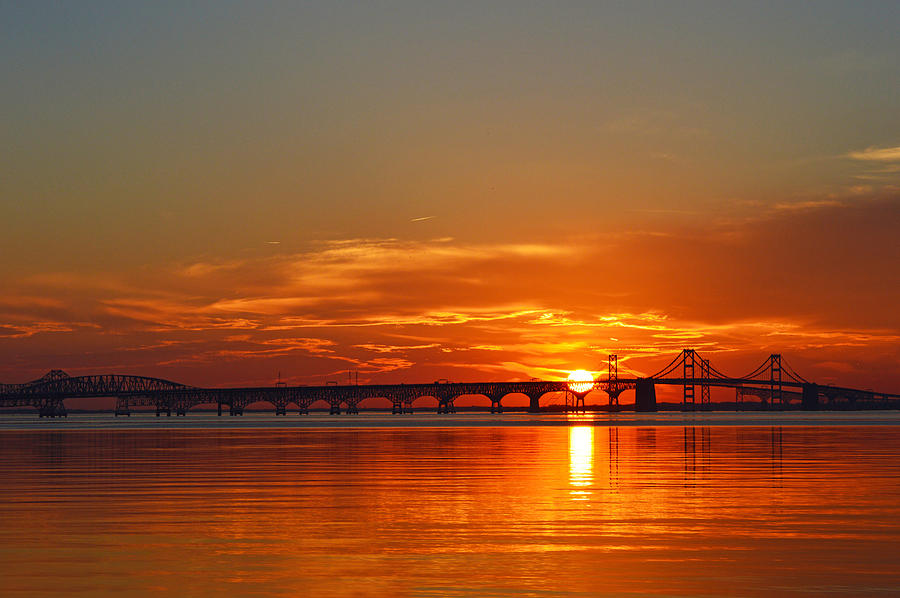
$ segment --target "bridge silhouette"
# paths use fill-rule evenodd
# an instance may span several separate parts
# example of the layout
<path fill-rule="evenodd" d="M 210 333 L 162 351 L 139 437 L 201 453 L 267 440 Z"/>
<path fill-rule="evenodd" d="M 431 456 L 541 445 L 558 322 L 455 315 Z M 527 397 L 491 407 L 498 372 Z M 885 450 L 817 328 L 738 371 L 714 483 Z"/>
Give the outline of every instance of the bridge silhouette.
<path fill-rule="evenodd" d="M 593 391 L 606 392 L 611 410 L 620 408 L 619 397 L 626 391 L 635 391 L 634 410 L 641 412 L 657 411 L 656 385 L 681 387 L 681 408 L 686 411 L 711 409 L 710 389 L 714 387 L 735 389 L 734 406 L 739 410 L 752 396 L 759 407 L 773 409 L 796 408 L 816 410 L 824 403 L 853 405 L 860 401 L 886 408 L 900 408 L 900 395 L 813 383 L 798 375 L 779 354 L 772 354 L 758 367 L 743 376 L 729 376 L 720 371 L 693 349 L 684 349 L 666 366 L 652 375 L 644 377 L 619 377 L 617 355 L 609 355 L 607 376 L 584 382 L 538 380 L 507 382 L 438 382 L 419 384 L 384 384 L 304 386 L 290 386 L 280 383 L 270 387 L 202 388 L 156 378 L 113 374 L 70 376 L 61 370 L 53 370 L 40 379 L 20 384 L 0 384 L 0 407 L 34 407 L 41 418 L 66 416 L 65 399 L 116 397 L 115 415 L 129 415 L 133 406 L 155 407 L 157 415 L 184 415 L 193 408 L 202 405 L 215 405 L 220 416 L 226 407 L 229 415 L 242 415 L 248 405 L 259 402 L 271 403 L 277 415 L 286 415 L 291 404 L 301 414 L 308 414 L 313 403 L 325 402 L 330 414 L 359 413 L 359 404 L 367 399 L 378 398 L 390 400 L 394 414 L 412 413 L 415 401 L 429 396 L 438 401 L 437 413 L 455 413 L 455 401 L 459 396 L 480 395 L 490 399 L 492 413 L 502 413 L 502 399 L 514 393 L 529 397 L 529 411 L 540 412 L 542 398 L 549 393 L 564 393 L 567 408 L 584 411 L 585 396 Z"/>

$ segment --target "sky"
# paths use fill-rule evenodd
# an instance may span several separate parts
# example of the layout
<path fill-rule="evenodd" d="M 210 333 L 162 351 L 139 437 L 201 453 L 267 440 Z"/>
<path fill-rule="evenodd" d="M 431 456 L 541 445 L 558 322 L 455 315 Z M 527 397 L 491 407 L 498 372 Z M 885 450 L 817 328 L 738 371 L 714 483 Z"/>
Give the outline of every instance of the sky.
<path fill-rule="evenodd" d="M 339 2 L 0 2 L 0 295 L 0 382 L 24 382 L 56 367 L 72 374 L 129 372 L 211 387 L 274 383 L 322 384 L 358 370 L 360 382 L 558 379 L 579 368 L 603 373 L 608 354 L 618 354 L 622 374 L 646 375 L 661 368 L 683 347 L 695 348 L 726 373 L 740 375 L 778 352 L 806 379 L 900 393 L 900 4 L 893 2 Z"/>

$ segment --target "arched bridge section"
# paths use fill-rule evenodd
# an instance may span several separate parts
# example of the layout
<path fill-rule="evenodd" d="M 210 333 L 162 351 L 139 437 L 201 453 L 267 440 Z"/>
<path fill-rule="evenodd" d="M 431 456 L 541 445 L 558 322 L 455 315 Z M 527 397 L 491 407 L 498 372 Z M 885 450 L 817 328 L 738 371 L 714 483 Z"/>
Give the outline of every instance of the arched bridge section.
<path fill-rule="evenodd" d="M 129 414 L 132 406 L 153 406 L 158 414 L 183 415 L 192 408 L 202 404 L 216 405 L 219 415 L 225 411 L 233 415 L 241 415 L 247 405 L 258 402 L 267 402 L 273 405 L 277 415 L 284 415 L 292 405 L 302 414 L 309 413 L 310 406 L 320 400 L 328 405 L 332 414 L 359 412 L 359 404 L 366 399 L 381 398 L 391 402 L 394 413 L 412 413 L 414 402 L 425 397 L 432 397 L 438 402 L 437 413 L 454 413 L 456 399 L 461 396 L 480 395 L 490 400 L 492 412 L 502 412 L 502 398 L 512 394 L 527 395 L 532 410 L 539 411 L 541 398 L 548 393 L 563 393 L 569 390 L 567 381 L 547 381 L 454 383 L 445 381 L 423 384 L 288 386 L 245 388 L 208 388 L 194 387 L 162 379 L 139 376 L 113 375 L 68 376 L 57 370 L 40 379 L 27 383 L 0 386 L 0 407 L 34 406 L 43 418 L 67 415 L 64 400 L 71 398 L 116 397 L 116 414 Z M 590 390 L 609 388 L 599 382 Z"/>
<path fill-rule="evenodd" d="M 37 408 L 41 416 L 57 416 L 66 414 L 63 402 L 66 398 L 79 398 L 110 397 L 143 399 L 148 400 L 152 397 L 161 397 L 171 393 L 191 388 L 183 384 L 162 379 L 142 376 L 109 374 L 80 376 L 70 376 L 61 370 L 53 370 L 41 378 L 27 383 L 0 385 L 0 406 L 32 406 Z"/>

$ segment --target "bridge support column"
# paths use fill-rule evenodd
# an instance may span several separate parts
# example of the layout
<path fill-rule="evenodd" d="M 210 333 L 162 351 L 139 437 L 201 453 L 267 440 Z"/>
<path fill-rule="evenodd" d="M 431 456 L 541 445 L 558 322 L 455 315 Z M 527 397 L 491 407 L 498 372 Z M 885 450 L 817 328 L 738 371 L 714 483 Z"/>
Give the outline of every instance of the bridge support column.
<path fill-rule="evenodd" d="M 281 416 L 286 416 L 286 405 L 276 405 L 275 408 L 275 414 L 276 416 L 283 415 Z"/>
<path fill-rule="evenodd" d="M 491 401 L 491 413 L 502 413 L 502 406 L 501 402 L 502 398 L 502 395 L 495 395 L 489 397 Z"/>
<path fill-rule="evenodd" d="M 222 416 L 222 404 L 221 402 L 217 402 L 217 414 L 218 416 Z"/>
<path fill-rule="evenodd" d="M 157 404 L 156 412 L 156 416 L 159 417 L 163 412 L 167 416 L 171 417 L 171 409 L 168 407 L 162 407 L 158 405 Z"/>
<path fill-rule="evenodd" d="M 408 397 L 395 395 L 387 395 L 386 397 L 392 402 L 392 414 L 399 414 L 412 413 L 412 402 Z"/>
<path fill-rule="evenodd" d="M 243 407 L 239 405 L 235 405 L 233 403 L 230 407 L 229 412 L 230 416 L 242 416 L 243 414 Z"/>
<path fill-rule="evenodd" d="M 802 385 L 802 392 L 801 405 L 803 410 L 817 410 L 819 407 L 819 396 L 818 385 L 813 383 L 808 383 Z"/>
<path fill-rule="evenodd" d="M 635 410 L 638 412 L 653 412 L 657 411 L 657 406 L 654 381 L 651 379 L 637 379 L 636 386 Z"/>
<path fill-rule="evenodd" d="M 39 407 L 39 418 L 47 417 L 51 418 L 60 417 L 67 417 L 67 411 L 63 403 L 61 402 L 45 404 Z"/>
<path fill-rule="evenodd" d="M 177 408 L 176 411 L 176 416 L 182 416 L 182 417 L 186 416 L 186 409 L 184 408 Z"/>
<path fill-rule="evenodd" d="M 619 411 L 620 404 L 619 403 L 619 396 L 624 389 L 616 389 L 607 391 L 609 398 L 609 411 Z"/>
<path fill-rule="evenodd" d="M 121 415 L 130 417 L 130 410 L 128 401 L 128 397 L 118 397 L 115 409 L 115 416 L 117 417 Z"/>
<path fill-rule="evenodd" d="M 339 415 L 341 414 L 341 410 L 340 405 L 339 403 L 332 403 L 330 409 L 329 414 L 332 415 Z"/>
<path fill-rule="evenodd" d="M 580 412 L 582 413 L 586 413 L 585 402 L 585 397 L 587 393 L 578 393 L 572 392 L 573 398 L 572 411 L 576 413 Z"/>

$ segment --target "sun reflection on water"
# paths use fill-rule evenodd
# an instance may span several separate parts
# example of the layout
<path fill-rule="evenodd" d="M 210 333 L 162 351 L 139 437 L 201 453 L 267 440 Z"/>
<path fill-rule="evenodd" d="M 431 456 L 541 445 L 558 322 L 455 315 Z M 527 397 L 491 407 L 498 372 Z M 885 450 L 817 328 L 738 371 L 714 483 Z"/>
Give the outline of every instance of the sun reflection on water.
<path fill-rule="evenodd" d="M 573 500 L 588 500 L 592 493 L 591 488 L 593 484 L 593 426 L 571 426 L 569 430 L 569 472 L 570 494 Z"/>

